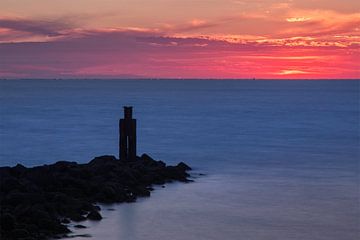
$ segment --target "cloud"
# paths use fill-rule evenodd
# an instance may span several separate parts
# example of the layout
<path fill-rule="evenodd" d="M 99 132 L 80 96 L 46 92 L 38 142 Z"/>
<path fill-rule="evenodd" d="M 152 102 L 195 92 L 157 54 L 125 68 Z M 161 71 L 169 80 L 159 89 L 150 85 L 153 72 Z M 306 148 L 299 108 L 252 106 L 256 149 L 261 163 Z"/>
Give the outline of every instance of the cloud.
<path fill-rule="evenodd" d="M 185 23 L 179 24 L 168 24 L 168 23 L 160 25 L 162 26 L 162 31 L 169 33 L 182 33 L 187 32 L 198 31 L 202 29 L 206 29 L 218 26 L 219 24 L 219 22 L 210 22 L 205 20 L 199 19 L 193 19 Z"/>
<path fill-rule="evenodd" d="M 291 2 L 292 8 L 304 9 L 309 10 L 328 10 L 336 12 L 345 13 L 359 13 L 360 11 L 360 2 L 355 0 L 341 0 L 343 1 L 335 0 L 315 0 L 317 1 L 311 0 L 292 0 Z"/>
<path fill-rule="evenodd" d="M 291 22 L 305 22 L 311 20 L 311 18 L 305 17 L 293 17 L 289 18 L 286 18 L 286 21 Z"/>
<path fill-rule="evenodd" d="M 336 12 L 332 11 L 316 10 L 309 11 L 299 10 L 292 10 L 285 14 L 285 20 L 286 24 L 284 25 L 271 35 L 274 37 L 282 38 L 297 37 L 312 37 L 318 39 L 328 39 L 330 43 L 334 39 L 334 35 L 348 35 L 359 36 L 360 17 L 360 13 L 346 14 Z"/>
<path fill-rule="evenodd" d="M 348 55 L 349 49 L 342 50 L 336 46 L 288 46 L 282 43 L 276 44 L 268 39 L 267 41 L 258 41 L 254 39 L 238 42 L 230 42 L 221 38 L 189 37 L 177 37 L 165 36 L 159 31 L 148 29 L 130 29 L 121 29 L 83 30 L 76 32 L 77 37 L 65 38 L 50 42 L 4 43 L 0 45 L 0 77 L 19 77 L 21 72 L 21 77 L 94 78 L 109 78 L 138 76 L 145 77 L 209 77 L 248 78 L 255 77 L 260 78 L 283 77 L 308 77 L 315 76 L 325 70 L 321 76 L 338 76 L 339 72 L 354 76 L 356 54 L 352 57 Z M 342 70 L 337 69 L 341 63 L 346 64 Z M 315 64 L 319 69 L 311 69 Z M 293 39 L 294 42 L 302 39 Z M 333 61 L 326 61 L 333 58 Z"/>
<path fill-rule="evenodd" d="M 37 42 L 52 41 L 64 37 L 71 31 L 75 28 L 75 25 L 71 24 L 63 19 L 51 20 L 35 20 L 20 18 L 0 18 L 0 43 L 9 42 Z"/>
<path fill-rule="evenodd" d="M 10 30 L 22 32 L 26 32 L 38 35 L 55 36 L 57 36 L 62 35 L 62 31 L 74 27 L 71 25 L 63 22 L 57 21 L 34 20 L 16 18 L 12 19 L 6 19 L 2 18 L 1 20 L 0 18 L 0 28 L 10 29 Z"/>
<path fill-rule="evenodd" d="M 344 76 L 351 77 L 358 76 L 356 63 L 359 59 L 359 38 L 352 30 L 356 24 L 356 20 L 344 15 L 324 15 L 320 17 L 308 12 L 293 12 L 284 17 L 296 19 L 292 22 L 281 20 L 286 27 L 274 35 L 238 34 L 199 34 L 199 29 L 204 30 L 234 21 L 234 18 L 211 22 L 199 19 L 193 19 L 182 24 L 153 27 L 123 26 L 108 28 L 87 29 L 78 27 L 74 24 L 64 24 L 58 21 L 33 21 L 21 19 L 0 19 L 0 77 L 47 77 L 70 78 L 74 77 L 87 78 L 102 77 L 107 78 L 139 76 L 144 77 L 191 77 L 266 78 L 287 76 L 302 77 L 320 76 L 333 77 Z M 324 16 L 338 16 L 328 21 L 324 21 Z M 250 15 L 247 19 L 266 20 Z"/>
<path fill-rule="evenodd" d="M 282 75 L 293 75 L 304 74 L 308 74 L 311 72 L 300 70 L 296 70 L 288 69 L 284 69 L 286 70 L 282 70 L 277 74 Z"/>

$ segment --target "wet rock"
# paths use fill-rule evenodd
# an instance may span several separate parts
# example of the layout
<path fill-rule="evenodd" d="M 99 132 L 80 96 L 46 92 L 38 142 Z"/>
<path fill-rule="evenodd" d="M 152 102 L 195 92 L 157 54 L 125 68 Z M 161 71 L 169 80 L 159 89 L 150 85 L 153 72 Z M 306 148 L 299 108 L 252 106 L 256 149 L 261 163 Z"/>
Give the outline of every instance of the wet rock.
<path fill-rule="evenodd" d="M 88 214 L 87 219 L 95 221 L 98 221 L 102 219 L 102 216 L 96 211 L 92 211 Z"/>
<path fill-rule="evenodd" d="M 180 162 L 177 166 L 177 168 L 179 168 L 186 171 L 188 170 L 192 170 L 191 167 L 190 167 L 186 164 L 184 162 Z"/>
<path fill-rule="evenodd" d="M 29 232 L 27 230 L 23 229 L 14 229 L 12 232 L 12 236 L 16 239 L 20 239 L 25 238 L 29 236 Z"/>
<path fill-rule="evenodd" d="M 78 224 L 73 226 L 76 228 L 82 229 L 86 228 L 86 226 Z"/>
<path fill-rule="evenodd" d="M 186 182 L 189 175 L 185 171 L 192 169 L 184 163 L 180 163 L 176 166 L 166 166 L 165 162 L 153 160 L 147 153 L 133 161 L 121 161 L 112 156 L 98 156 L 86 164 L 77 164 L 76 162 L 60 161 L 53 164 L 28 168 L 19 164 L 14 167 L 0 167 L 0 230 L 1 240 L 26 239 L 32 239 L 43 240 L 58 236 L 63 236 L 70 232 L 66 225 L 71 221 L 80 222 L 87 219 L 97 221 L 102 219 L 99 206 L 93 204 L 98 203 L 109 203 L 134 202 L 139 197 L 150 196 L 153 184 L 164 184 L 175 180 Z"/>
<path fill-rule="evenodd" d="M 61 223 L 65 224 L 69 224 L 70 222 L 71 221 L 67 218 L 65 218 L 61 220 Z"/>
<path fill-rule="evenodd" d="M 11 214 L 5 213 L 7 214 L 1 214 L 0 217 L 0 225 L 2 230 L 5 231 L 12 231 L 14 229 L 15 223 L 15 219 Z"/>
<path fill-rule="evenodd" d="M 80 214 L 75 213 L 71 213 L 68 215 L 72 221 L 76 222 L 80 222 L 86 220 L 86 217 Z"/>
<path fill-rule="evenodd" d="M 17 164 L 16 166 L 11 169 L 11 171 L 12 175 L 17 177 L 22 175 L 23 174 L 27 171 L 27 168 L 24 166 L 20 164 Z"/>
<path fill-rule="evenodd" d="M 145 161 L 146 162 L 151 162 L 155 160 L 153 159 L 149 156 L 150 155 L 145 154 L 142 154 L 141 156 L 141 160 Z"/>

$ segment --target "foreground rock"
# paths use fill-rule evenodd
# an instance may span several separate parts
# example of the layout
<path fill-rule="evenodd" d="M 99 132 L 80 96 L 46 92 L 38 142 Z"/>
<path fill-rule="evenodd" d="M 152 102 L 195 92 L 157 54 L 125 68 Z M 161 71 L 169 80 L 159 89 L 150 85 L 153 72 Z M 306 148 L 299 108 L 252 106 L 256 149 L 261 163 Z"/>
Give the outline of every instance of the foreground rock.
<path fill-rule="evenodd" d="M 18 164 L 14 167 L 0 167 L 0 202 L 1 210 L 0 214 L 1 240 L 28 239 L 47 239 L 51 237 L 64 235 L 70 232 L 66 225 L 71 221 L 79 222 L 87 219 L 96 221 L 101 219 L 100 208 L 94 203 L 110 203 L 133 202 L 139 196 L 150 196 L 151 184 L 163 184 L 174 180 L 184 182 L 188 182 L 186 171 L 191 169 L 185 164 L 181 163 L 176 166 L 167 166 L 163 161 L 156 161 L 144 154 L 135 161 L 120 161 L 112 156 L 106 156 L 98 157 L 86 164 L 81 164 L 63 161 L 50 165 L 28 168 Z"/>

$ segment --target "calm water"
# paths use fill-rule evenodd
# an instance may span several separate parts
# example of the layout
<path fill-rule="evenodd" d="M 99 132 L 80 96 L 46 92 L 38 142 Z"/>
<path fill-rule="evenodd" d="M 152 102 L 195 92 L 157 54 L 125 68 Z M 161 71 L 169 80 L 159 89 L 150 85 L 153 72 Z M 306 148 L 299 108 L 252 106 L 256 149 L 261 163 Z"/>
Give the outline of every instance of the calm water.
<path fill-rule="evenodd" d="M 124 105 L 133 105 L 138 124 L 138 149 L 168 163 L 187 162 L 199 172 L 208 174 L 189 184 L 169 184 L 166 188 L 155 190 L 150 198 L 142 199 L 137 203 L 103 207 L 104 220 L 98 223 L 84 222 L 91 228 L 76 231 L 80 234 L 91 234 L 95 240 L 103 239 L 156 240 L 160 239 L 231 240 L 295 239 L 304 240 L 346 240 L 359 239 L 359 91 L 359 81 L 185 81 L 125 81 L 77 80 L 55 81 L 18 80 L 14 81 L 0 81 L 0 155 L 1 165 L 14 165 L 19 162 L 27 166 L 31 166 L 63 160 L 86 162 L 99 155 L 108 154 L 117 155 L 117 125 Z"/>

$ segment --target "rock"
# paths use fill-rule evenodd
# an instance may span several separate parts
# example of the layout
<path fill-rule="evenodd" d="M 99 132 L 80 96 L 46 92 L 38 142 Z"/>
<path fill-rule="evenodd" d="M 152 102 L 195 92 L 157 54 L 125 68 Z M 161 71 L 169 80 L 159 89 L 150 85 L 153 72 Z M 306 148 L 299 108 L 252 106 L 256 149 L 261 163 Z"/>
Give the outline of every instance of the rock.
<path fill-rule="evenodd" d="M 86 226 L 78 224 L 73 226 L 76 228 L 82 229 L 86 228 Z"/>
<path fill-rule="evenodd" d="M 66 234 L 70 231 L 64 224 L 68 224 L 72 221 L 79 222 L 87 219 L 97 221 L 102 219 L 99 206 L 93 204 L 98 203 L 134 202 L 139 197 L 150 196 L 153 184 L 164 184 L 175 180 L 188 182 L 186 170 L 192 169 L 184 163 L 180 163 L 176 166 L 167 166 L 164 162 L 155 160 L 145 154 L 133 161 L 121 161 L 112 156 L 98 156 L 86 164 L 79 164 L 75 162 L 59 161 L 54 164 L 28 168 L 19 164 L 14 167 L 0 167 L 0 204 L 1 208 L 0 217 L 0 234 L 4 240 L 23 239 L 30 239 L 43 240 Z"/>
<path fill-rule="evenodd" d="M 144 197 L 149 197 L 150 195 L 150 191 L 144 186 L 138 186 L 134 188 L 133 187 L 132 192 L 134 192 L 136 195 Z"/>
<path fill-rule="evenodd" d="M 187 178 L 188 174 L 181 168 L 176 167 L 172 166 L 167 166 L 163 172 L 164 175 L 166 179 L 172 180 L 172 179 L 184 182 L 188 181 L 187 180 Z"/>
<path fill-rule="evenodd" d="M 24 166 L 20 164 L 17 164 L 16 166 L 11 169 L 12 174 L 15 176 L 19 176 L 23 174 L 27 171 L 27 168 Z"/>
<path fill-rule="evenodd" d="M 114 200 L 116 196 L 116 192 L 113 186 L 107 185 L 109 186 L 105 186 L 102 190 L 103 195 L 104 199 L 104 202 L 109 202 L 114 201 Z"/>
<path fill-rule="evenodd" d="M 86 220 L 86 217 L 82 215 L 73 215 L 69 218 L 73 221 L 76 222 L 80 222 Z"/>
<path fill-rule="evenodd" d="M 28 237 L 29 236 L 29 232 L 27 230 L 23 229 L 16 229 L 12 231 L 12 235 L 15 239 L 19 239 Z"/>
<path fill-rule="evenodd" d="M 87 164 L 94 166 L 95 165 L 99 165 L 101 166 L 105 164 L 114 163 L 115 161 L 119 161 L 113 156 L 107 155 L 103 155 L 105 156 L 96 157 Z"/>
<path fill-rule="evenodd" d="M 191 167 L 190 167 L 186 164 L 184 162 L 180 162 L 176 167 L 186 171 L 191 170 L 192 170 Z"/>
<path fill-rule="evenodd" d="M 27 194 L 16 191 L 13 191 L 11 192 L 5 196 L 4 197 L 2 200 L 3 204 L 13 206 L 18 206 L 22 204 L 26 204 L 26 198 Z"/>
<path fill-rule="evenodd" d="M 96 211 L 92 211 L 87 215 L 87 219 L 95 221 L 98 221 L 102 219 L 102 216 Z"/>
<path fill-rule="evenodd" d="M 65 224 L 69 224 L 70 222 L 71 221 L 67 218 L 65 218 L 61 220 L 61 223 Z"/>
<path fill-rule="evenodd" d="M 24 191 L 26 188 L 16 179 L 18 178 L 10 177 L 4 177 L 4 178 L 0 180 L 1 182 L 2 180 L 3 184 L 1 184 L 1 191 L 4 192 L 8 193 L 15 190 L 22 191 Z"/>
<path fill-rule="evenodd" d="M 14 229 L 15 223 L 15 219 L 12 214 L 5 213 L 0 215 L 0 225 L 2 230 L 7 231 L 12 231 Z"/>
<path fill-rule="evenodd" d="M 140 158 L 144 161 L 146 161 L 151 162 L 155 160 L 153 159 L 148 155 L 146 154 L 142 154 Z"/>
<path fill-rule="evenodd" d="M 60 161 L 59 161 L 54 164 L 50 166 L 53 170 L 62 172 L 68 170 L 72 167 L 76 166 L 77 164 L 76 162 Z"/>

